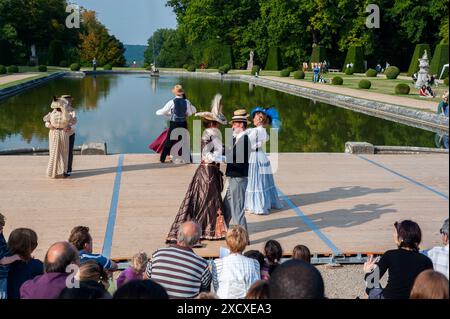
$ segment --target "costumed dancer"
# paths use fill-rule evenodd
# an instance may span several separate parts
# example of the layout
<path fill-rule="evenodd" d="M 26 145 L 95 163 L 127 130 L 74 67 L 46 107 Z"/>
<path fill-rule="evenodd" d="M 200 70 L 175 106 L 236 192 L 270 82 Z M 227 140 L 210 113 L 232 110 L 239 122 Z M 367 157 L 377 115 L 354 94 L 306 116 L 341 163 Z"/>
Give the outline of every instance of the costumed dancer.
<path fill-rule="evenodd" d="M 252 150 L 250 157 L 249 174 L 248 184 L 246 192 L 245 206 L 245 210 L 250 213 L 258 215 L 268 215 L 271 209 L 279 209 L 284 208 L 278 196 L 278 192 L 275 184 L 271 164 L 269 159 L 263 149 L 264 146 L 269 139 L 265 126 L 274 121 L 269 119 L 267 114 L 267 110 L 261 107 L 256 107 L 251 114 L 255 128 L 248 130 L 248 134 Z M 272 114 L 277 114 L 276 109 L 268 112 Z"/>
<path fill-rule="evenodd" d="M 195 221 L 201 226 L 202 230 L 201 239 L 208 240 L 220 240 L 226 237 L 227 228 L 223 214 L 224 210 L 221 194 L 223 189 L 223 175 L 219 168 L 223 158 L 223 145 L 219 128 L 221 124 L 226 126 L 227 122 L 225 117 L 222 113 L 222 96 L 219 94 L 213 99 L 212 111 L 195 114 L 203 119 L 205 130 L 202 136 L 201 144 L 202 156 L 201 164 L 197 169 L 166 240 L 166 243 L 171 244 L 177 241 L 178 230 L 181 225 L 188 221 Z"/>

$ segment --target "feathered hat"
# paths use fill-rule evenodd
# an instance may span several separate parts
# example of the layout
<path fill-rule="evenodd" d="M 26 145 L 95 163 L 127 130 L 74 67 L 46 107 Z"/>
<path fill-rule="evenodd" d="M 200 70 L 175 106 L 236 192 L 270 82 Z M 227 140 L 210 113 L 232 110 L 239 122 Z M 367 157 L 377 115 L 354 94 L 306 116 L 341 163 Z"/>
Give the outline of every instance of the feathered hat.
<path fill-rule="evenodd" d="M 210 121 L 214 121 L 224 125 L 226 125 L 228 122 L 225 116 L 223 115 L 222 110 L 223 106 L 221 102 L 222 100 L 222 96 L 221 94 L 217 94 L 214 98 L 212 102 L 212 107 L 211 112 L 204 112 L 196 113 L 196 117 L 197 116 Z"/>

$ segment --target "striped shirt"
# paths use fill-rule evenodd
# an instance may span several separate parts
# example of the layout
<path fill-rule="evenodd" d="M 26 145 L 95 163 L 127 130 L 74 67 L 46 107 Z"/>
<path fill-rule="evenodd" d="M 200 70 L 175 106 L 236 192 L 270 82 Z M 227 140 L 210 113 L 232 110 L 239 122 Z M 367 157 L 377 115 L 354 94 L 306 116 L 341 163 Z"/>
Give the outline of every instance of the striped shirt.
<path fill-rule="evenodd" d="M 202 291 L 209 291 L 212 277 L 207 261 L 194 253 L 192 249 L 174 245 L 167 248 L 160 249 L 154 253 L 147 267 L 147 277 L 162 285 L 166 290 L 171 299 L 191 299 L 197 297 Z"/>
<path fill-rule="evenodd" d="M 214 288 L 220 299 L 244 299 L 249 289 L 255 281 L 261 280 L 260 267 L 258 260 L 248 258 L 240 254 L 232 254 L 222 259 L 215 260 L 213 264 L 213 272 L 212 272 Z"/>

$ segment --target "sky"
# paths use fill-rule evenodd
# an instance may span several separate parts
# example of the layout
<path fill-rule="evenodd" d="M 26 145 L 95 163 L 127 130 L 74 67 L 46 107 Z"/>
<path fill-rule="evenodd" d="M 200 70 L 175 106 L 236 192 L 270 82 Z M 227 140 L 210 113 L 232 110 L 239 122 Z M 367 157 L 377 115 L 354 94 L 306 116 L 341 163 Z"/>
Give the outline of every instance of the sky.
<path fill-rule="evenodd" d="M 70 0 L 69 3 L 74 3 L 97 12 L 99 21 L 109 29 L 110 33 L 116 36 L 123 44 L 134 44 L 147 45 L 147 41 L 153 33 L 155 31 L 160 28 L 176 28 L 176 16 L 169 7 L 165 7 L 166 0 Z"/>

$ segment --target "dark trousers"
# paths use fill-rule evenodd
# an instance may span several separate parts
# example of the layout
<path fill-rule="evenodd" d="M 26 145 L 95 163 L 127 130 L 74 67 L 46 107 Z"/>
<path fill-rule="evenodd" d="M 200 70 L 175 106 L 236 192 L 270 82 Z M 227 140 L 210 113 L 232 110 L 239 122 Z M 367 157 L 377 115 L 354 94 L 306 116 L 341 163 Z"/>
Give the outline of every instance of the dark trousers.
<path fill-rule="evenodd" d="M 68 166 L 68 173 L 70 173 L 72 172 L 73 156 L 73 152 L 75 141 L 75 134 L 74 134 L 70 136 L 69 141 L 69 149 Z"/>
<path fill-rule="evenodd" d="M 169 132 L 166 141 L 165 141 L 163 150 L 161 154 L 160 160 L 163 164 L 169 154 L 170 156 L 172 147 L 180 141 L 181 141 L 182 137 L 181 136 L 176 140 L 171 140 L 170 136 L 171 136 L 172 131 L 178 128 L 182 128 L 187 130 L 187 122 L 176 122 L 170 121 Z M 187 154 L 181 154 L 181 150 L 178 155 L 181 156 L 189 154 L 188 155 L 190 159 L 190 148 L 186 150 L 183 147 L 182 151 L 184 152 L 188 152 Z"/>

